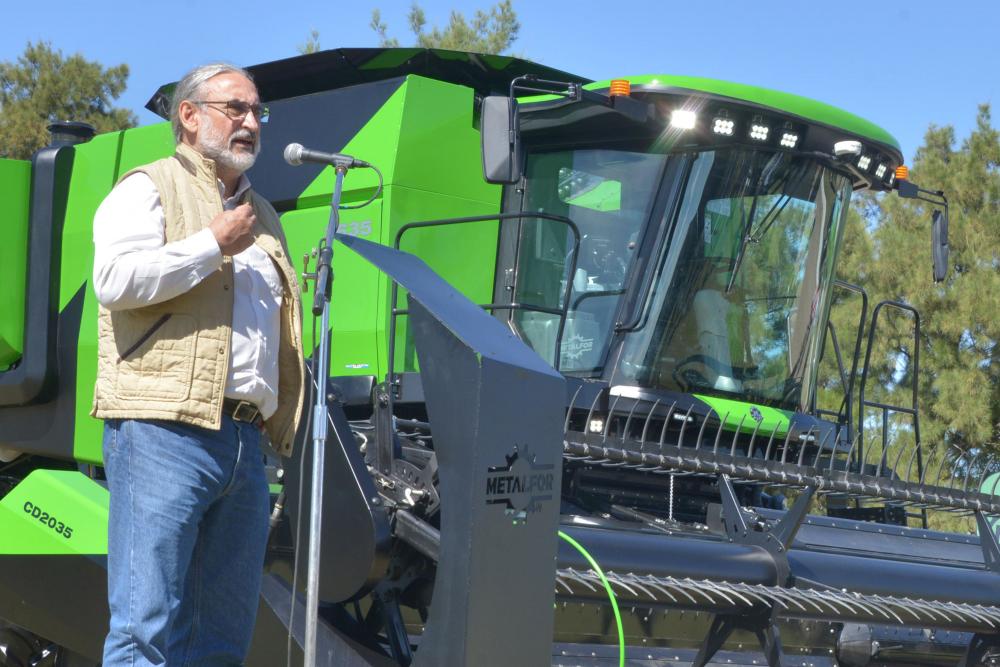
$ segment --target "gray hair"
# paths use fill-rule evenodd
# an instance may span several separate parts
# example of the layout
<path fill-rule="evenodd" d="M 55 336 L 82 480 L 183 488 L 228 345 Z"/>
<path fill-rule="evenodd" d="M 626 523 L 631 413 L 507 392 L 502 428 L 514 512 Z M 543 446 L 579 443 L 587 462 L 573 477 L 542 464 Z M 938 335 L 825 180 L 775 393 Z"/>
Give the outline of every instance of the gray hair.
<path fill-rule="evenodd" d="M 196 99 L 203 84 L 210 79 L 218 75 L 226 73 L 234 73 L 243 76 L 253 83 L 253 77 L 246 70 L 227 63 L 220 62 L 203 65 L 195 68 L 188 72 L 178 83 L 171 97 L 170 116 L 175 142 L 180 143 L 182 136 L 182 127 L 179 117 L 179 107 L 182 101 Z"/>

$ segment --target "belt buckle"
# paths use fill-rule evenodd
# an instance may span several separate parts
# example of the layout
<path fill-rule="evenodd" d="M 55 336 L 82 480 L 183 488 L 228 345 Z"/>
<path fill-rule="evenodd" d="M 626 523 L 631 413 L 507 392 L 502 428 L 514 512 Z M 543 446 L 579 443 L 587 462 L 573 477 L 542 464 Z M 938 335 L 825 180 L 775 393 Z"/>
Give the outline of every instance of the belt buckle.
<path fill-rule="evenodd" d="M 231 415 L 233 419 L 240 421 L 251 423 L 255 423 L 260 414 L 259 409 L 253 404 L 247 401 L 240 400 L 233 410 Z"/>

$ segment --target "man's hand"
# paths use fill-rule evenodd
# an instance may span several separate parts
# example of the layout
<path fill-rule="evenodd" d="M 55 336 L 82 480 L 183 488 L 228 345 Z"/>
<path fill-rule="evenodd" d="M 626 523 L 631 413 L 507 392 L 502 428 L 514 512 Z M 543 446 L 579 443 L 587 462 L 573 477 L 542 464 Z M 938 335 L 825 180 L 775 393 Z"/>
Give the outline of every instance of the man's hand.
<path fill-rule="evenodd" d="M 244 203 L 229 211 L 224 211 L 215 217 L 209 226 L 223 254 L 231 256 L 238 254 L 253 244 L 254 238 L 251 232 L 256 220 L 251 204 Z"/>

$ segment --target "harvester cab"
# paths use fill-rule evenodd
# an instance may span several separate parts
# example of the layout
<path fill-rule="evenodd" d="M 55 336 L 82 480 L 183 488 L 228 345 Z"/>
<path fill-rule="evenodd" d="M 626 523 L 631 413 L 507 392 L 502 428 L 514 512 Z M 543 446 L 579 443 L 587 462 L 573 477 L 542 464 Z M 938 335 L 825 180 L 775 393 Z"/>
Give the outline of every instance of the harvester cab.
<path fill-rule="evenodd" d="M 920 442 L 917 404 L 889 405 L 867 384 L 880 314 L 894 310 L 913 319 L 918 350 L 920 320 L 906 303 L 884 302 L 872 308 L 867 347 L 861 332 L 869 317 L 865 291 L 835 278 L 852 193 L 866 188 L 932 203 L 933 279 L 943 279 L 947 265 L 947 200 L 910 182 L 893 136 L 855 115 L 793 95 L 713 80 L 662 75 L 598 82 L 517 59 L 421 49 L 340 49 L 249 67 L 270 110 L 265 151 L 248 176 L 281 214 L 291 253 L 307 262 L 330 216 L 333 170 L 314 164 L 291 169 L 279 156 L 287 142 L 355 155 L 381 168 L 384 184 L 366 172 L 348 175 L 343 192 L 344 209 L 333 255 L 328 450 L 324 466 L 323 522 L 315 536 L 307 531 L 310 432 L 304 423 L 293 459 L 273 465 L 274 495 L 286 508 L 271 535 L 257 628 L 248 666 L 271 667 L 302 658 L 306 552 L 320 540 L 318 660 L 321 665 L 552 666 L 987 666 L 1000 659 L 1000 551 L 988 517 L 1000 515 L 994 462 Z M 0 277 L 13 298 L 0 306 L 0 529 L 0 665 L 96 666 L 108 620 L 104 586 L 108 500 L 101 467 L 101 424 L 89 418 L 97 330 L 89 248 L 93 211 L 118 178 L 136 165 L 171 154 L 172 138 L 166 123 L 74 141 L 56 141 L 29 161 L 0 160 L 0 216 L 17 252 L 0 262 Z M 861 302 L 852 355 L 842 355 L 830 317 L 839 290 Z M 928 530 L 927 516 L 939 511 L 975 515 L 979 536 Z M 833 359 L 839 408 L 819 399 Z M 910 419 L 911 426 L 871 432 L 890 412 Z M 165 116 L 171 84 L 155 93 L 148 108 Z M 316 334 L 307 323 L 304 349 L 316 349 Z"/>
<path fill-rule="evenodd" d="M 523 340 L 585 393 L 601 382 L 607 394 L 569 413 L 568 421 L 589 434 L 647 437 L 653 424 L 693 438 L 689 423 L 700 423 L 699 436 L 733 432 L 731 452 L 842 467 L 863 469 L 851 447 L 864 428 L 863 409 L 853 421 L 858 360 L 868 297 L 861 315 L 854 359 L 845 364 L 836 348 L 844 398 L 831 423 L 816 406 L 820 367 L 827 343 L 834 290 L 864 291 L 836 281 L 835 268 L 852 192 L 860 189 L 918 197 L 933 204 L 933 279 L 944 280 L 947 264 L 947 202 L 942 192 L 925 191 L 907 180 L 908 171 L 893 137 L 855 116 L 796 97 L 718 81 L 663 76 L 584 85 L 541 80 L 530 75 L 512 82 L 510 95 L 484 99 L 482 121 L 483 172 L 488 181 L 506 184 L 497 268 L 494 309 Z M 662 424 L 647 421 L 660 410 L 669 411 Z M 769 441 L 755 452 L 754 439 L 762 436 Z M 720 425 L 705 429 L 703 417 Z"/>

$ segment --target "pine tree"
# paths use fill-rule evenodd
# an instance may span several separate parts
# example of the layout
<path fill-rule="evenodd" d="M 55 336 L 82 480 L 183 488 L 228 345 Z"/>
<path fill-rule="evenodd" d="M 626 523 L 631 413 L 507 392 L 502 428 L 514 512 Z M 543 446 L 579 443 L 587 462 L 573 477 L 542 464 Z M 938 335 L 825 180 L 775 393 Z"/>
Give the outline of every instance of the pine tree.
<path fill-rule="evenodd" d="M 66 57 L 47 42 L 29 43 L 23 54 L 14 62 L 0 62 L 0 157 L 24 159 L 49 142 L 47 127 L 51 122 L 62 120 L 82 121 L 93 125 L 99 133 L 133 127 L 137 120 L 131 110 L 114 107 L 113 102 L 125 91 L 129 68 L 124 64 L 105 69 L 99 63 L 87 60 L 79 53 Z"/>
<path fill-rule="evenodd" d="M 917 200 L 899 198 L 895 193 L 861 196 L 852 211 L 845 232 L 839 275 L 844 280 L 864 286 L 872 306 L 885 298 L 913 305 L 920 312 L 919 377 L 918 394 L 922 450 L 932 478 L 940 468 L 947 484 L 953 476 L 973 490 L 987 468 L 1000 462 L 1000 246 L 1000 134 L 992 125 L 989 105 L 979 107 L 976 125 L 968 137 L 957 145 L 954 128 L 931 126 L 913 160 L 909 180 L 928 190 L 942 190 L 950 203 L 950 271 L 944 283 L 933 284 L 930 234 L 933 206 Z M 909 405 L 915 359 L 912 326 L 908 318 L 890 317 L 880 321 L 868 382 L 868 398 L 893 404 Z M 858 317 L 858 301 L 840 295 L 831 313 L 844 355 L 851 354 Z M 897 445 L 888 452 L 892 461 L 901 447 L 910 447 L 900 460 L 908 460 L 914 438 L 911 420 L 900 417 L 889 427 Z M 830 408 L 839 400 L 828 340 L 819 404 Z M 878 433 L 877 413 L 867 412 L 872 435 Z"/>
<path fill-rule="evenodd" d="M 492 54 L 500 54 L 508 50 L 517 38 L 520 25 L 510 0 L 501 0 L 487 12 L 478 9 L 470 20 L 457 10 L 451 12 L 448 26 L 441 28 L 435 26 L 429 30 L 425 30 L 427 22 L 424 10 L 414 2 L 408 15 L 408 20 L 416 41 L 416 46 L 427 48 L 438 48 Z M 398 39 L 389 37 L 387 26 L 382 20 L 379 10 L 375 9 L 372 14 L 371 27 L 378 34 L 381 47 L 396 47 L 400 45 Z"/>

